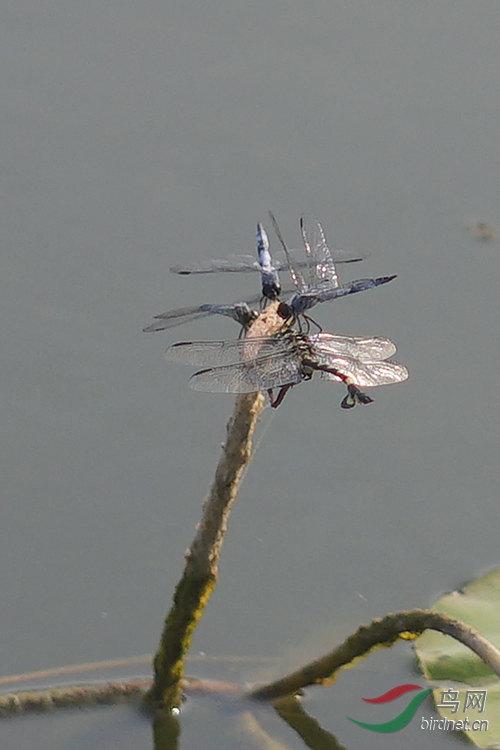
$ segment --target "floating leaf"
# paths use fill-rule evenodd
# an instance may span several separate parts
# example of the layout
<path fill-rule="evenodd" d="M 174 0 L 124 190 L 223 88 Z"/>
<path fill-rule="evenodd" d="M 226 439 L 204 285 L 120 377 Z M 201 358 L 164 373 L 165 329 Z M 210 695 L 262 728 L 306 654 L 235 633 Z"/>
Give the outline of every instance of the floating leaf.
<path fill-rule="evenodd" d="M 465 736 L 479 747 L 500 746 L 500 682 L 497 676 L 469 649 L 451 637 L 432 631 L 427 631 L 415 641 L 415 651 L 424 676 L 429 680 L 439 682 L 440 686 L 434 689 L 433 694 L 438 712 L 445 719 L 454 723 L 448 725 L 448 730 L 457 729 L 457 722 L 469 719 L 469 729 L 459 724 L 458 729 L 463 731 Z M 475 628 L 495 646 L 500 649 L 500 569 L 496 569 L 466 585 L 463 589 L 447 594 L 435 602 L 433 609 L 457 618 Z M 435 726 L 436 730 L 445 728 L 445 721 Z"/>

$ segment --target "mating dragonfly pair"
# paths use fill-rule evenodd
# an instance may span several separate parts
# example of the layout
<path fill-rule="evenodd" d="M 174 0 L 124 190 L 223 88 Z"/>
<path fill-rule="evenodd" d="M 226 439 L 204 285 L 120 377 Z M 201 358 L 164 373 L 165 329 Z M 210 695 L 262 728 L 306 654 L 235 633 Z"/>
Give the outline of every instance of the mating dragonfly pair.
<path fill-rule="evenodd" d="M 340 405 L 350 409 L 358 403 L 369 403 L 373 400 L 360 389 L 404 381 L 409 375 L 404 366 L 389 359 L 397 349 L 389 339 L 377 337 L 348 337 L 324 332 L 306 313 L 317 304 L 388 283 L 396 276 L 361 279 L 340 285 L 336 269 L 336 263 L 356 262 L 363 259 L 341 251 L 329 251 L 321 224 L 313 216 L 301 216 L 300 225 L 304 247 L 300 252 L 288 250 L 274 216 L 270 211 L 270 218 L 283 250 L 274 260 L 269 251 L 269 240 L 262 224 L 258 223 L 256 236 L 258 261 L 249 256 L 233 256 L 224 260 L 211 260 L 187 266 L 176 266 L 170 271 L 185 275 L 196 273 L 258 271 L 261 277 L 262 295 L 251 300 L 225 305 L 204 305 L 173 310 L 156 316 L 153 324 L 145 328 L 145 332 L 165 330 L 186 322 L 214 314 L 229 316 L 240 324 L 246 337 L 233 341 L 180 342 L 167 348 L 166 357 L 186 364 L 211 366 L 194 374 L 190 380 L 191 387 L 199 391 L 241 393 L 265 390 L 269 393 L 271 406 L 276 408 L 292 386 L 311 378 L 314 372 L 319 372 L 323 378 L 345 383 L 348 392 Z M 256 323 L 259 313 L 252 307 L 259 303 L 261 307 L 273 308 L 274 324 L 270 335 L 258 336 Z M 294 283 L 292 288 L 282 288 L 278 272 L 288 270 Z M 285 302 L 280 302 L 279 297 L 293 291 L 293 296 Z M 319 334 L 309 335 L 311 322 L 319 329 Z"/>

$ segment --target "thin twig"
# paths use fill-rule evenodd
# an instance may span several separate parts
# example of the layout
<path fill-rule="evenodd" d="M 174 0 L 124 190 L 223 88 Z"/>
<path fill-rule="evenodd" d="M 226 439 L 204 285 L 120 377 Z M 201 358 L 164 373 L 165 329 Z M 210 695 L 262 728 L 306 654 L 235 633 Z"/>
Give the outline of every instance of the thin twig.
<path fill-rule="evenodd" d="M 383 618 L 374 620 L 368 625 L 362 626 L 339 646 L 329 653 L 278 680 L 250 692 L 247 697 L 265 701 L 271 701 L 281 697 L 293 694 L 310 685 L 331 683 L 335 679 L 337 671 L 344 666 L 351 665 L 357 659 L 367 654 L 376 647 L 390 646 L 399 638 L 407 640 L 414 639 L 427 629 L 435 630 L 452 637 L 467 646 L 479 656 L 493 672 L 500 676 L 500 651 L 478 632 L 468 625 L 456 619 L 432 610 L 415 609 L 387 615 Z"/>

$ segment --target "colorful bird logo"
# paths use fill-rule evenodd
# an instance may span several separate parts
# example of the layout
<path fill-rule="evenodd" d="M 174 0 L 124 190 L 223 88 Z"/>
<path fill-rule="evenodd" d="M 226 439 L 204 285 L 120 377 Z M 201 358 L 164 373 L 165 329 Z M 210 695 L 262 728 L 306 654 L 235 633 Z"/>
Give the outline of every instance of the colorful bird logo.
<path fill-rule="evenodd" d="M 363 698 L 364 701 L 375 704 L 382 704 L 393 700 L 410 691 L 420 690 L 410 701 L 403 711 L 391 720 L 379 723 L 368 723 L 357 720 L 350 717 L 345 717 L 354 723 L 369 730 L 383 733 L 387 733 L 397 731 L 406 726 L 413 717 L 419 706 L 425 698 L 432 690 L 432 688 L 422 689 L 421 686 L 414 684 L 401 684 L 393 688 L 381 695 L 373 698 Z"/>

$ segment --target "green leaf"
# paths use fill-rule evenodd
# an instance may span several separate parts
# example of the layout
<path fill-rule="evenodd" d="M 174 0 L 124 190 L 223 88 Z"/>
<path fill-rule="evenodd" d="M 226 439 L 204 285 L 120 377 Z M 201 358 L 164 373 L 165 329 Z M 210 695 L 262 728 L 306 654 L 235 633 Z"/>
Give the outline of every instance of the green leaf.
<path fill-rule="evenodd" d="M 472 651 L 451 637 L 432 631 L 427 631 L 415 641 L 414 647 L 420 666 L 425 678 L 441 683 L 433 692 L 437 710 L 443 718 L 456 722 L 468 717 L 471 727 L 463 733 L 469 740 L 479 747 L 500 746 L 500 680 Z M 463 589 L 447 594 L 436 601 L 432 608 L 456 618 L 472 626 L 498 648 L 500 648 L 500 569 L 496 569 L 466 585 Z M 474 689 L 486 692 L 483 710 L 479 712 L 479 705 L 470 705 Z M 439 706 L 443 701 L 442 693 L 449 690 L 459 692 L 456 697 L 449 692 L 445 698 L 449 705 Z M 483 721 L 483 725 L 475 724 L 476 732 L 472 730 L 473 722 Z M 453 713 L 454 701 L 458 701 L 457 711 Z M 469 703 L 466 710 L 467 690 Z"/>

